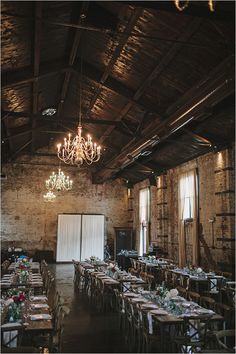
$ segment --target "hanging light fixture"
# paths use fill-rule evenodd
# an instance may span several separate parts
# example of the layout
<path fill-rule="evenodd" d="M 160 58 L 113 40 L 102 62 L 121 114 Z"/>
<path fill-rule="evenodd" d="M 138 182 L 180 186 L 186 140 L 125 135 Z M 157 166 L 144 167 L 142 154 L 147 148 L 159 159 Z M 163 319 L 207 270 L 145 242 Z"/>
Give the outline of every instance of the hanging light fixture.
<path fill-rule="evenodd" d="M 54 202 L 56 197 L 56 196 L 52 191 L 48 191 L 43 197 L 44 197 L 44 201 L 47 202 Z"/>
<path fill-rule="evenodd" d="M 175 5 L 178 10 L 181 11 L 185 10 L 188 6 L 190 2 L 190 0 L 181 1 L 179 0 L 175 0 Z M 208 6 L 210 11 L 213 12 L 214 12 L 214 1 L 212 0 L 208 0 Z"/>
<path fill-rule="evenodd" d="M 68 134 L 68 139 L 64 138 L 64 144 L 58 144 L 57 147 L 58 150 L 57 153 L 58 158 L 64 162 L 64 163 L 74 165 L 81 166 L 84 161 L 89 165 L 99 160 L 101 155 L 101 147 L 96 144 L 92 142 L 92 137 L 89 135 L 87 135 L 87 138 L 82 137 L 82 121 L 81 123 L 82 117 L 81 111 L 82 91 L 82 65 L 83 59 L 81 54 L 80 79 L 80 85 L 79 108 L 79 119 L 78 132 L 76 136 L 72 139 L 70 134 Z M 85 15 L 81 15 L 82 21 L 85 17 Z"/>
<path fill-rule="evenodd" d="M 65 176 L 64 172 L 60 170 L 62 169 L 59 166 L 58 173 L 52 172 L 52 174 L 49 178 L 45 183 L 46 184 L 46 188 L 50 191 L 67 191 L 72 189 L 72 187 L 73 181 L 69 179 L 69 176 Z"/>

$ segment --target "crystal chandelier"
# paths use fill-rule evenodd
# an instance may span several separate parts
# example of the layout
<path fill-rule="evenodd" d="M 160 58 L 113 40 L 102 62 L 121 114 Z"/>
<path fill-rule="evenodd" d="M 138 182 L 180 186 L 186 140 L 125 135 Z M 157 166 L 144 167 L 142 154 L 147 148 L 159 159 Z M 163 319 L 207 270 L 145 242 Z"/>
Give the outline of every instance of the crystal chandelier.
<path fill-rule="evenodd" d="M 50 191 L 67 191 L 72 189 L 72 187 L 73 181 L 69 179 L 69 176 L 65 176 L 64 172 L 59 168 L 58 171 L 58 173 L 52 172 L 52 174 L 46 182 L 46 188 Z"/>
<path fill-rule="evenodd" d="M 86 138 L 82 137 L 81 111 L 82 93 L 82 61 L 83 63 L 82 56 L 81 52 L 80 71 L 80 83 L 79 106 L 79 119 L 78 132 L 76 136 L 71 140 L 71 134 L 68 134 L 68 139 L 64 138 L 64 144 L 58 144 L 57 147 L 58 150 L 57 153 L 58 158 L 67 164 L 75 165 L 80 166 L 82 165 L 84 161 L 89 165 L 99 160 L 101 155 L 101 147 L 91 141 L 93 140 L 89 134 Z M 84 14 L 80 16 L 82 20 L 85 18 Z"/>
<path fill-rule="evenodd" d="M 44 201 L 49 202 L 54 202 L 56 197 L 56 196 L 53 192 L 49 191 L 42 197 L 44 197 Z"/>
<path fill-rule="evenodd" d="M 58 150 L 57 154 L 58 158 L 67 164 L 69 164 L 81 166 L 84 161 L 89 165 L 99 160 L 101 155 L 101 147 L 91 141 L 93 140 L 89 134 L 86 139 L 82 137 L 82 133 L 81 118 L 78 128 L 78 132 L 76 136 L 71 140 L 71 134 L 68 134 L 68 139 L 64 138 L 64 144 L 58 144 L 57 146 Z"/>

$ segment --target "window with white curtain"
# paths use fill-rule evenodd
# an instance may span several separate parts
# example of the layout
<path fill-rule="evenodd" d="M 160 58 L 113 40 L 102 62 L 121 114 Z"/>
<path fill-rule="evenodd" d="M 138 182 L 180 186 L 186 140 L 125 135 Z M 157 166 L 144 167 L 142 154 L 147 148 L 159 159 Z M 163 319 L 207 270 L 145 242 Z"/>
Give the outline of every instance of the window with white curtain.
<path fill-rule="evenodd" d="M 180 218 L 181 220 L 192 219 L 194 218 L 194 211 L 195 205 L 194 207 L 195 199 L 195 194 L 196 188 L 195 184 L 194 171 L 190 171 L 188 172 L 183 174 L 180 178 L 180 183 L 179 187 L 180 195 L 179 193 L 180 203 Z"/>
<path fill-rule="evenodd" d="M 139 191 L 139 221 L 140 227 L 139 248 L 139 255 L 143 255 L 147 251 L 148 243 L 149 228 L 150 214 L 150 189 L 148 188 L 144 188 Z"/>

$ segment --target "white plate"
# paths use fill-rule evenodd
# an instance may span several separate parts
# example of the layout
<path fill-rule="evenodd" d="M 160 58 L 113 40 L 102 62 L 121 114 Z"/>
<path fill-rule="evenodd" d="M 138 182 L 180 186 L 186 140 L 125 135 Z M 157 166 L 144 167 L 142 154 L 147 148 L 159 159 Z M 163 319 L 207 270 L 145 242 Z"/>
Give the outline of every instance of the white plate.
<path fill-rule="evenodd" d="M 34 321 L 35 320 L 51 320 L 52 318 L 52 316 L 48 314 L 33 314 L 35 315 L 30 315 L 30 320 Z"/>

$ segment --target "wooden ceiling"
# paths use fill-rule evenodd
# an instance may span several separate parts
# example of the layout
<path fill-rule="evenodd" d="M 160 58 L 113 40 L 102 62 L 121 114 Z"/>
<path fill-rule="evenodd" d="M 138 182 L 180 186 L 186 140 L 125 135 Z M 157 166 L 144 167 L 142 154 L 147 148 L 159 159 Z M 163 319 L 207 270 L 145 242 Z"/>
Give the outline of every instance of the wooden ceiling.
<path fill-rule="evenodd" d="M 173 1 L 117 1 L 47 1 L 43 2 L 27 1 L 2 1 L 2 46 L 1 50 L 2 70 L 2 163 L 13 161 L 22 154 L 46 156 L 56 156 L 56 143 L 61 141 L 68 132 L 76 133 L 79 109 L 79 93 L 82 86 L 82 122 L 84 135 L 87 130 L 93 135 L 93 139 L 102 145 L 102 158 L 91 166 L 95 183 L 101 183 L 109 179 L 124 178 L 132 184 L 152 176 L 214 149 L 226 147 L 234 141 L 234 25 L 235 3 L 231 1 L 216 1 L 214 13 L 209 11 L 208 1 L 190 2 L 188 8 L 181 12 L 176 9 Z M 43 110 L 50 107 L 58 111 L 53 117 L 42 115 Z"/>

